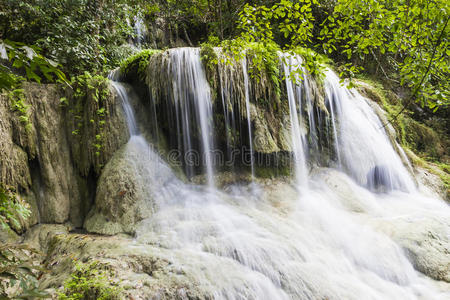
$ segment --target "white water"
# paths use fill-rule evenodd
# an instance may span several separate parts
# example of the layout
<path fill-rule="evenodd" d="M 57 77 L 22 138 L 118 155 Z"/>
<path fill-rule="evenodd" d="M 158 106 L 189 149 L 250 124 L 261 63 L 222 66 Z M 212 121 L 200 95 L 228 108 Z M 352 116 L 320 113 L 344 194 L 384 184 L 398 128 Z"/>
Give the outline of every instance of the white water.
<path fill-rule="evenodd" d="M 200 58 L 199 49 L 187 48 L 178 48 L 169 51 L 170 62 L 168 71 L 171 75 L 172 81 L 171 83 L 173 92 L 173 99 L 177 110 L 176 111 L 177 124 L 181 127 L 181 131 L 178 129 L 178 136 L 182 131 L 184 149 L 184 153 L 187 153 L 193 149 L 193 144 L 191 139 L 193 135 L 192 128 L 199 128 L 200 132 L 200 140 L 203 162 L 206 172 L 208 184 L 211 188 L 214 184 L 212 154 L 213 147 L 212 112 L 212 106 L 210 90 Z M 189 124 L 195 120 L 198 126 Z"/>
<path fill-rule="evenodd" d="M 252 179 L 254 176 L 254 162 L 253 141 L 252 134 L 251 121 L 250 102 L 249 87 L 250 89 L 249 82 L 247 66 L 247 61 L 245 57 L 241 62 L 242 64 L 243 73 L 244 79 L 245 95 L 246 113 L 248 129 L 249 142 L 250 154 L 250 159 L 251 171 Z"/>
<path fill-rule="evenodd" d="M 139 131 L 136 120 L 135 119 L 135 115 L 128 98 L 128 94 L 124 85 L 121 83 L 117 81 L 111 81 L 111 83 L 114 88 L 117 92 L 121 100 L 123 109 L 125 114 L 127 125 L 129 131 L 130 137 L 133 136 L 139 135 Z"/>
<path fill-rule="evenodd" d="M 291 74 L 291 73 L 295 67 L 300 66 L 301 62 L 300 58 L 292 56 L 284 56 L 286 62 L 283 63 L 288 98 L 290 111 L 291 133 L 291 139 L 294 157 L 295 174 L 298 186 L 303 186 L 307 184 L 307 175 L 308 171 L 306 163 L 305 146 L 306 148 L 306 139 L 304 134 L 303 125 L 301 121 L 301 107 L 302 103 L 301 90 L 301 86 L 292 83 L 300 80 L 297 74 Z M 296 77 L 296 80 L 292 80 L 291 75 Z"/>
<path fill-rule="evenodd" d="M 371 188 L 376 188 L 377 183 L 381 183 L 387 190 L 396 190 L 415 191 L 415 185 L 403 164 L 399 156 L 394 150 L 386 133 L 383 124 L 364 98 L 356 90 L 350 90 L 339 84 L 339 79 L 335 73 L 329 70 L 326 73 L 325 86 L 327 98 L 331 104 L 333 119 L 333 128 L 335 133 L 336 149 L 339 159 L 339 166 L 358 182 Z"/>
<path fill-rule="evenodd" d="M 244 187 L 232 187 L 228 192 L 186 184 L 177 179 L 171 170 L 153 151 L 141 136 L 132 137 L 129 142 L 143 153 L 141 166 L 148 169 L 148 186 L 152 191 L 157 209 L 152 217 L 142 222 L 137 233 L 137 240 L 171 250 L 166 258 L 180 274 L 185 274 L 201 293 L 214 299 L 376 299 L 450 299 L 450 285 L 438 284 L 414 270 L 402 249 L 378 228 L 385 226 L 395 231 L 395 220 L 407 220 L 415 226 L 421 226 L 425 220 L 436 218 L 448 219 L 450 215 L 448 205 L 436 199 L 427 198 L 414 192 L 408 193 L 396 191 L 376 195 L 363 187 L 368 170 L 388 158 L 392 164 L 398 159 L 383 131 L 379 131 L 379 120 L 364 100 L 341 88 L 333 73 L 327 73 L 327 93 L 337 108 L 334 121 L 338 143 L 336 147 L 342 158 L 342 166 L 337 170 L 323 170 L 311 176 L 306 172 L 304 151 L 305 143 L 301 127 L 302 123 L 299 113 L 301 106 L 298 89 L 290 80 L 286 81 L 288 95 L 297 177 L 308 182 L 308 188 L 303 188 L 300 199 L 295 187 L 303 183 L 299 179 L 293 186 L 287 183 L 276 183 L 266 186 L 261 186 L 257 198 Z M 177 101 L 188 101 L 179 92 L 186 91 L 178 86 L 188 81 L 199 105 L 209 106 L 208 98 L 199 87 L 204 83 L 196 58 L 183 57 L 183 49 L 172 56 L 174 73 L 186 79 L 177 78 L 172 82 Z M 398 180 L 408 183 L 409 177 L 403 165 L 396 165 Z M 204 124 L 202 131 L 212 129 Z M 289 73 L 289 67 L 285 66 L 285 73 Z M 341 171 L 349 172 L 350 178 Z"/>
<path fill-rule="evenodd" d="M 139 48 L 141 48 L 142 44 L 144 41 L 145 37 L 144 35 L 146 30 L 145 25 L 141 17 L 139 16 L 135 16 L 134 19 L 134 27 L 136 46 Z"/>

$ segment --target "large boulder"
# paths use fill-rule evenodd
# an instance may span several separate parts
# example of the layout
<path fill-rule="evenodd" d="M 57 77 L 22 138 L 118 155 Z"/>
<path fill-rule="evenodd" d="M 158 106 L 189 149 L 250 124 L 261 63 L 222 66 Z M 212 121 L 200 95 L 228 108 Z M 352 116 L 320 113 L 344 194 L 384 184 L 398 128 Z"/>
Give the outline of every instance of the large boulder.
<path fill-rule="evenodd" d="M 90 232 L 113 235 L 119 233 L 134 233 L 137 223 L 151 215 L 159 201 L 158 197 L 162 195 L 164 187 L 172 182 L 175 176 L 171 170 L 151 148 L 143 137 L 133 136 L 130 141 L 114 154 L 113 158 L 107 164 L 98 182 L 98 186 L 96 195 L 95 206 L 89 214 L 85 223 L 85 228 Z"/>

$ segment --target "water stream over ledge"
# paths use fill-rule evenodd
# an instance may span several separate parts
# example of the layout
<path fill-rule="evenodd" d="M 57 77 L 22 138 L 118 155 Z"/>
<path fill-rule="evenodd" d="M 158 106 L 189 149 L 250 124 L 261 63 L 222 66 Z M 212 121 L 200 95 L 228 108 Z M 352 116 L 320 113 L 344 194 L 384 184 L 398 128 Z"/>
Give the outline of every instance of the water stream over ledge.
<path fill-rule="evenodd" d="M 308 172 L 305 148 L 314 146 L 306 140 L 300 113 L 302 105 L 312 100 L 302 96 L 302 86 L 286 79 L 296 180 L 290 182 L 256 183 L 254 188 L 248 189 L 245 185 L 231 186 L 224 190 L 214 189 L 214 167 L 209 153 L 214 150 L 210 90 L 197 49 L 174 49 L 169 52 L 171 82 L 167 83 L 173 98 L 177 137 L 185 152 L 192 150 L 193 120 L 199 125 L 201 149 L 205 156 L 205 170 L 208 186 L 188 184 L 180 180 L 139 132 L 125 89 L 118 83 L 113 83 L 122 99 L 131 137 L 128 145 L 141 154 L 140 167 L 147 170 L 145 181 L 152 192 L 155 209 L 153 216 L 143 221 L 137 231 L 137 241 L 171 250 L 171 260 L 181 272 L 190 278 L 207 297 L 217 299 L 449 299 L 450 286 L 441 285 L 416 271 L 403 250 L 387 233 L 397 231 L 396 222 L 403 220 L 419 226 L 423 220 L 450 221 L 450 209 L 443 201 L 423 196 L 417 192 L 411 177 L 393 148 L 384 130 L 380 130 L 380 120 L 362 96 L 341 86 L 334 72 L 327 71 L 325 85 L 328 104 L 331 110 L 333 135 L 338 159 L 335 168 L 318 168 L 313 172 Z M 250 105 L 245 98 L 247 116 L 249 119 Z M 298 63 L 300 58 L 290 57 L 291 63 Z M 289 66 L 284 65 L 284 73 L 290 73 Z M 374 193 L 382 188 L 384 193 Z M 232 123 L 225 117 L 226 124 Z M 250 125 L 248 135 L 252 136 Z"/>

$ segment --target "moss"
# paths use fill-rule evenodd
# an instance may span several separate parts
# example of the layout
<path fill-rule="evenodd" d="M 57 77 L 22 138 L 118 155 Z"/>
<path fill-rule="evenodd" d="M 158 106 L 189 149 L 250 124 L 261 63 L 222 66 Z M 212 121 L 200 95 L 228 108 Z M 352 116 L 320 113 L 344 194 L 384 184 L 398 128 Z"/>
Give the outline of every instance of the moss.
<path fill-rule="evenodd" d="M 433 174 L 439 176 L 446 190 L 446 199 L 450 199 L 450 164 L 437 162 L 429 162 L 414 154 L 411 154 L 412 150 L 406 148 L 406 153 L 410 155 L 407 156 L 412 160 L 413 164 L 421 167 Z"/>
<path fill-rule="evenodd" d="M 440 139 L 437 133 L 432 129 L 414 120 L 409 118 L 404 118 L 405 132 L 405 140 L 408 145 L 423 157 L 427 159 L 439 159 L 442 155 L 443 150 L 440 143 Z"/>
<path fill-rule="evenodd" d="M 261 178 L 276 178 L 282 176 L 290 176 L 291 172 L 290 168 L 286 167 L 275 168 L 273 167 L 259 167 L 255 168 L 255 176 Z"/>
<path fill-rule="evenodd" d="M 437 163 L 436 165 L 444 172 L 439 172 L 439 174 L 438 174 L 443 182 L 447 192 L 447 199 L 450 199 L 450 164 L 442 163 Z"/>
<path fill-rule="evenodd" d="M 129 57 L 121 63 L 120 68 L 120 74 L 124 77 L 126 81 L 132 81 L 136 80 L 144 82 L 146 77 L 146 70 L 150 60 L 150 57 L 156 53 L 160 53 L 160 50 L 149 49 L 145 49 L 136 54 Z"/>
<path fill-rule="evenodd" d="M 201 59 L 207 70 L 207 71 L 211 71 L 215 69 L 218 64 L 218 56 L 214 48 L 213 44 L 209 43 L 203 43 L 202 45 L 201 43 L 200 53 Z"/>

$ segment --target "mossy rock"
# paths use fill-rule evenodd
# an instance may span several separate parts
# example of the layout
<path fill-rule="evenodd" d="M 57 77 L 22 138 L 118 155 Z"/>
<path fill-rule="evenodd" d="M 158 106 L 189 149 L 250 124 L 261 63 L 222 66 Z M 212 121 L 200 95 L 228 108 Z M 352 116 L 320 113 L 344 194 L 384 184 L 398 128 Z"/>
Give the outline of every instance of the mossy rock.
<path fill-rule="evenodd" d="M 416 150 L 420 153 L 430 158 L 439 158 L 444 154 L 445 150 L 441 144 L 441 140 L 437 133 L 432 129 L 414 120 L 409 118 L 405 118 L 404 123 L 405 125 L 406 141 L 412 148 Z"/>

